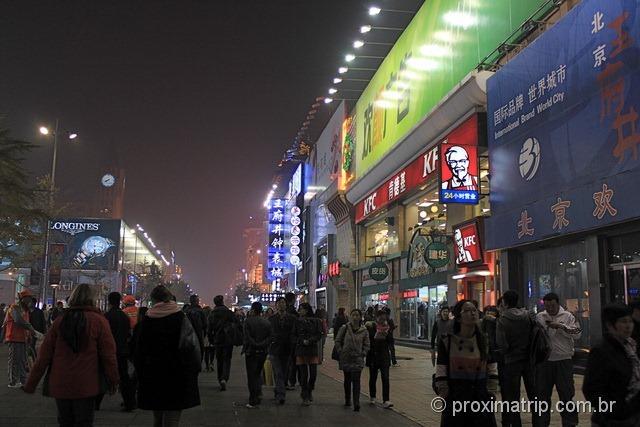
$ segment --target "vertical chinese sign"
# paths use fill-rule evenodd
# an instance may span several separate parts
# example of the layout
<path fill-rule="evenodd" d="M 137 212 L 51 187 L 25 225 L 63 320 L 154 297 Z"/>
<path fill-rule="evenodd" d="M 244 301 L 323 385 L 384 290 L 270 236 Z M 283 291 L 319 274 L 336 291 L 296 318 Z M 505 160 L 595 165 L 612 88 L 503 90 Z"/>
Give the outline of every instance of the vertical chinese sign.
<path fill-rule="evenodd" d="M 271 199 L 268 211 L 268 246 L 267 275 L 267 280 L 272 283 L 272 289 L 279 290 L 281 281 L 285 273 L 285 199 Z"/>

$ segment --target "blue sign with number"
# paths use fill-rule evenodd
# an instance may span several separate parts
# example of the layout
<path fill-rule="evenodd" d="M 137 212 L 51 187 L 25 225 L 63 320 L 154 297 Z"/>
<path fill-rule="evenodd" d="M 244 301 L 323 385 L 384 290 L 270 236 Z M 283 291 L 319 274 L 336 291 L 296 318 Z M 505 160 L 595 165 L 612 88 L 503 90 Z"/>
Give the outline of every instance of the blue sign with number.
<path fill-rule="evenodd" d="M 516 56 L 487 81 L 489 150 L 491 169 L 491 216 L 486 229 L 488 250 L 511 247 L 559 235 L 583 231 L 634 218 L 640 217 L 640 153 L 640 2 L 633 0 L 585 0 Z"/>

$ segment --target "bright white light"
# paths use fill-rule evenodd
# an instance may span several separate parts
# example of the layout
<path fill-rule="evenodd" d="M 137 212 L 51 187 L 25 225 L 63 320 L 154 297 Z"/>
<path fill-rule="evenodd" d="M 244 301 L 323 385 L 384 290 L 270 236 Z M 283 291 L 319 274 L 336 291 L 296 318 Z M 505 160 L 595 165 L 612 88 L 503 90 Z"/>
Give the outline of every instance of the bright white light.
<path fill-rule="evenodd" d="M 368 13 L 372 16 L 378 15 L 381 11 L 382 9 L 378 7 L 372 6 L 371 8 L 370 6 Z"/>
<path fill-rule="evenodd" d="M 333 99 L 329 97 L 327 97 L 324 99 L 324 103 L 326 104 L 330 104 L 329 103 L 333 102 Z"/>
<path fill-rule="evenodd" d="M 262 252 L 259 248 L 256 252 L 258 255 L 262 253 Z"/>
<path fill-rule="evenodd" d="M 434 39 L 444 42 L 449 42 L 453 40 L 453 36 L 451 32 L 443 30 L 439 31 L 434 32 Z"/>
<path fill-rule="evenodd" d="M 337 77 L 333 79 L 333 83 L 336 84 L 338 84 L 342 82 L 343 80 L 340 78 Z"/>
<path fill-rule="evenodd" d="M 356 56 L 352 54 L 348 54 L 344 56 L 346 57 L 345 58 L 346 62 L 350 62 L 354 60 L 356 57 Z"/>
<path fill-rule="evenodd" d="M 401 76 L 402 77 L 406 79 L 415 81 L 422 80 L 422 76 L 419 74 L 413 71 L 409 70 L 404 70 L 400 72 Z"/>
<path fill-rule="evenodd" d="M 346 74 L 344 73 L 348 72 L 348 67 L 344 66 L 338 69 L 339 74 Z"/>
<path fill-rule="evenodd" d="M 451 55 L 451 50 L 448 48 L 441 45 L 435 44 L 429 44 L 421 46 L 420 51 L 424 56 L 431 57 L 442 57 Z"/>
<path fill-rule="evenodd" d="M 76 133 L 72 133 L 70 134 L 69 135 L 69 139 L 71 140 L 76 139 L 78 135 Z"/>
<path fill-rule="evenodd" d="M 160 252 L 162 251 L 158 250 L 155 252 L 159 255 L 162 253 Z"/>
<path fill-rule="evenodd" d="M 476 18 L 469 13 L 460 11 L 451 11 L 446 13 L 443 17 L 444 21 L 452 26 L 461 27 L 465 29 L 476 24 Z"/>
<path fill-rule="evenodd" d="M 49 129 L 47 127 L 43 126 L 42 125 L 39 129 L 40 133 L 44 135 L 48 135 L 49 133 Z"/>
<path fill-rule="evenodd" d="M 400 89 L 406 89 L 410 88 L 410 84 L 406 82 L 399 80 L 398 79 L 395 83 L 396 87 Z"/>
<path fill-rule="evenodd" d="M 379 99 L 374 102 L 374 105 L 379 108 L 385 109 L 389 109 L 393 107 L 394 107 L 394 105 L 391 101 L 380 99 Z"/>
<path fill-rule="evenodd" d="M 273 190 L 277 189 L 277 184 L 273 184 L 272 187 L 272 189 L 275 189 Z"/>
<path fill-rule="evenodd" d="M 372 28 L 370 25 L 365 25 L 360 27 L 360 33 L 364 34 L 370 32 Z"/>
<path fill-rule="evenodd" d="M 420 218 L 425 219 L 428 215 L 426 211 L 420 211 L 419 214 Z"/>
<path fill-rule="evenodd" d="M 365 43 L 361 40 L 357 40 L 353 42 L 353 47 L 357 49 L 361 48 Z"/>
<path fill-rule="evenodd" d="M 382 97 L 387 99 L 398 100 L 402 98 L 402 94 L 400 92 L 396 91 L 388 90 L 386 90 L 382 92 Z"/>
<path fill-rule="evenodd" d="M 328 91 L 329 94 L 332 95 L 338 92 L 338 90 L 334 88 L 330 88 Z"/>
<path fill-rule="evenodd" d="M 438 68 L 438 62 L 436 61 L 425 58 L 415 57 L 416 58 L 411 58 L 407 61 L 409 66 L 414 69 L 428 71 L 434 70 Z"/>

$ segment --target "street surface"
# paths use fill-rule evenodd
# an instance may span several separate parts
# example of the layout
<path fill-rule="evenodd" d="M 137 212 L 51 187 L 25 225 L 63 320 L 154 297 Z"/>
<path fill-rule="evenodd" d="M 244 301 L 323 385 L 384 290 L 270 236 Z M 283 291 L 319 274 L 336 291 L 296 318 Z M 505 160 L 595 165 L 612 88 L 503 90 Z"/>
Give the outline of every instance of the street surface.
<path fill-rule="evenodd" d="M 287 403 L 283 406 L 276 405 L 271 387 L 263 387 L 264 401 L 259 409 L 248 409 L 244 407 L 248 400 L 244 362 L 237 348 L 234 354 L 231 378 L 226 392 L 219 392 L 215 372 L 203 372 L 200 377 L 201 406 L 183 412 L 181 426 L 249 426 L 258 423 L 262 426 L 289 425 L 303 421 L 305 426 L 382 426 L 387 427 L 438 426 L 441 417 L 430 408 L 430 402 L 435 396 L 431 388 L 431 376 L 433 372 L 428 351 L 398 346 L 397 351 L 400 367 L 391 368 L 391 399 L 394 404 L 392 411 L 368 404 L 368 371 L 364 371 L 362 377 L 361 411 L 357 413 L 343 406 L 342 372 L 337 369 L 337 363 L 329 358 L 334 341 L 328 338 L 325 349 L 325 363 L 320 366 L 313 405 L 302 408 L 298 390 L 287 392 Z M 6 387 L 7 347 L 3 344 L 0 348 L 0 375 L 2 379 L 0 390 L 0 425 L 15 426 L 57 426 L 55 403 L 53 399 L 42 397 L 40 387 L 33 396 L 20 391 Z M 129 413 L 120 412 L 120 395 L 105 396 L 100 412 L 96 413 L 95 426 L 149 426 L 153 424 L 151 412 L 139 410 Z M 576 375 L 576 400 L 584 399 L 581 392 L 582 376 Z M 580 425 L 590 425 L 589 414 L 580 414 Z M 558 414 L 552 414 L 552 426 L 562 426 Z M 531 425 L 531 417 L 525 414 L 522 418 L 524 425 Z M 381 386 L 379 382 L 377 395 L 381 396 Z"/>

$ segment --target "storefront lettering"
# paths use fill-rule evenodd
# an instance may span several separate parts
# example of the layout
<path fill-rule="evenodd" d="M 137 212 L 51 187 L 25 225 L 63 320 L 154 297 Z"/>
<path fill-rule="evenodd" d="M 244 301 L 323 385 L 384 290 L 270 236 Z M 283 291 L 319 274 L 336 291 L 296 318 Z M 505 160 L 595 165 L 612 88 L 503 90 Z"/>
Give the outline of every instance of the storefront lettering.
<path fill-rule="evenodd" d="M 518 240 L 525 236 L 533 236 L 535 231 L 534 227 L 530 227 L 533 221 L 533 219 L 528 215 L 528 211 L 524 210 L 521 214 L 520 219 L 517 224 L 519 229 L 518 234 Z"/>
<path fill-rule="evenodd" d="M 593 199 L 596 206 L 595 210 L 593 212 L 593 216 L 600 220 L 604 217 L 607 212 L 613 217 L 617 215 L 617 209 L 611 205 L 611 201 L 614 195 L 613 189 L 608 188 L 607 184 L 603 184 L 602 191 L 593 193 Z"/>
<path fill-rule="evenodd" d="M 436 170 L 438 158 L 438 147 L 436 146 L 431 150 L 423 156 L 424 167 L 423 170 L 423 179 L 435 172 Z"/>
<path fill-rule="evenodd" d="M 364 201 L 364 214 L 365 216 L 376 210 L 375 199 L 376 199 L 377 193 L 375 193 L 371 195 Z"/>
<path fill-rule="evenodd" d="M 571 201 L 563 200 L 559 197 L 557 199 L 557 203 L 551 206 L 551 211 L 555 214 L 555 218 L 553 226 L 553 229 L 557 229 L 560 230 L 567 227 L 571 222 L 566 218 L 566 211 L 571 205 Z"/>

